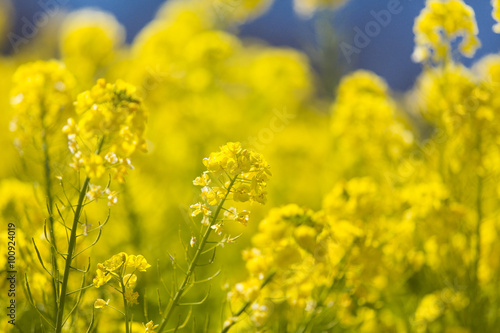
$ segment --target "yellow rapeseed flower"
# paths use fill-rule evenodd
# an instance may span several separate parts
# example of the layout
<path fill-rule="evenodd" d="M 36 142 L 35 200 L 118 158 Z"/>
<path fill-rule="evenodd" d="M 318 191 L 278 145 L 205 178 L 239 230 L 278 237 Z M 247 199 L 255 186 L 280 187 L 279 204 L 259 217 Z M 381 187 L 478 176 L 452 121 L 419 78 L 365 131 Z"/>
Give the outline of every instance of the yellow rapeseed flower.
<path fill-rule="evenodd" d="M 75 107 L 79 120 L 69 119 L 63 130 L 68 136 L 68 143 L 73 156 L 72 166 L 76 169 L 84 166 L 89 178 L 100 178 L 109 169 L 114 172 L 116 180 L 123 182 L 128 169 L 133 169 L 129 157 L 137 150 L 146 151 L 145 131 L 147 116 L 142 106 L 142 102 L 136 94 L 135 87 L 122 81 L 118 81 L 114 84 L 108 83 L 104 79 L 100 79 L 91 89 L 78 95 Z M 102 140 L 102 145 L 97 155 L 93 150 L 83 149 L 85 147 L 92 147 L 96 145 L 96 138 Z"/>
<path fill-rule="evenodd" d="M 451 60 L 451 43 L 460 36 L 463 38 L 459 45 L 460 53 L 467 57 L 472 57 L 480 46 L 480 42 L 477 37 L 478 33 L 478 29 L 473 9 L 461 0 L 428 0 L 425 7 L 417 18 L 414 26 L 415 42 L 416 46 L 412 57 L 414 61 L 421 62 L 431 59 L 436 62 Z"/>
<path fill-rule="evenodd" d="M 22 65 L 16 71 L 12 79 L 13 87 L 11 91 L 10 103 L 15 112 L 14 118 L 11 123 L 11 128 L 16 134 L 19 144 L 23 145 L 41 136 L 43 131 L 44 135 L 51 136 L 54 134 L 59 134 L 61 128 L 68 117 L 72 116 L 74 112 L 73 101 L 74 98 L 75 80 L 63 63 L 53 60 L 48 61 L 38 61 Z"/>
<path fill-rule="evenodd" d="M 155 325 L 152 320 L 145 324 L 143 324 L 143 325 L 145 329 L 144 333 L 155 333 L 154 329 L 155 330 L 159 325 Z"/>
<path fill-rule="evenodd" d="M 109 301 L 110 300 L 106 301 L 102 299 L 97 299 L 94 304 L 94 308 L 99 309 L 100 309 L 109 305 Z"/>
<path fill-rule="evenodd" d="M 491 0 L 492 5 L 493 7 L 492 16 L 495 20 L 497 22 L 493 27 L 493 31 L 496 33 L 500 33 L 500 1 L 498 0 Z"/>
<path fill-rule="evenodd" d="M 64 61 L 79 80 L 81 84 L 87 85 L 92 82 L 97 71 L 105 66 L 109 65 L 114 58 L 118 49 L 122 44 L 125 38 L 125 28 L 116 20 L 112 14 L 94 9 L 82 9 L 70 13 L 65 18 L 62 24 L 60 39 L 60 51 Z"/>
<path fill-rule="evenodd" d="M 129 255 L 126 262 L 127 266 L 128 267 L 132 267 L 136 270 L 138 271 L 145 272 L 151 265 L 147 263 L 147 260 L 141 255 Z"/>
<path fill-rule="evenodd" d="M 261 155 L 243 148 L 239 142 L 230 142 L 220 148 L 220 152 L 212 152 L 209 157 L 203 159 L 203 163 L 208 170 L 194 180 L 193 184 L 202 187 L 201 192 L 202 202 L 191 205 L 192 212 L 191 216 L 203 215 L 202 224 L 211 226 L 220 235 L 223 231 L 224 220 L 234 220 L 246 225 L 249 219 L 249 212 L 245 210 L 239 212 L 233 207 L 228 209 L 223 207 L 215 208 L 227 200 L 232 200 L 236 202 L 252 202 L 265 203 L 267 194 L 266 189 L 267 181 L 271 175 L 269 164 L 265 161 Z M 212 220 L 212 209 L 224 209 L 223 218 L 217 217 L 217 221 Z M 220 186 L 210 186 L 216 184 Z"/>

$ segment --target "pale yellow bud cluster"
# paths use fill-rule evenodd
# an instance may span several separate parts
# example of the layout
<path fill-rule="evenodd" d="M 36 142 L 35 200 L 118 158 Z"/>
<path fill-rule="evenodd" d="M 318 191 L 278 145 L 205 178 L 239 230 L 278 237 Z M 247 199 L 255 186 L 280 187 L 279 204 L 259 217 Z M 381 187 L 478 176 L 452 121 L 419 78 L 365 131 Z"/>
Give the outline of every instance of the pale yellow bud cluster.
<path fill-rule="evenodd" d="M 129 158 L 136 150 L 146 151 L 146 142 L 144 138 L 147 116 L 142 107 L 140 99 L 136 96 L 134 87 L 119 80 L 114 84 L 107 83 L 104 79 L 100 79 L 91 89 L 78 95 L 75 105 L 76 111 L 79 116 L 78 120 L 70 118 L 62 130 L 68 137 L 68 145 L 73 157 L 71 165 L 75 170 L 84 169 L 88 177 L 92 179 L 102 177 L 107 170 L 111 170 L 119 182 L 124 182 L 124 177 L 129 169 L 134 169 Z"/>
<path fill-rule="evenodd" d="M 130 305 L 138 304 L 137 300 L 139 296 L 138 292 L 134 291 L 137 284 L 137 276 L 134 272 L 144 272 L 151 266 L 142 255 L 129 255 L 123 252 L 122 252 L 113 256 L 104 262 L 97 265 L 96 275 L 93 280 L 93 284 L 97 289 L 108 283 L 112 278 L 118 283 L 118 287 L 114 289 L 121 291 Z M 97 300 L 94 306 L 97 308 L 101 308 L 109 303 L 102 300 Z M 128 274 L 127 269 L 131 270 L 132 272 Z"/>
<path fill-rule="evenodd" d="M 213 215 L 212 211 L 227 200 L 231 200 L 235 202 L 252 202 L 265 203 L 267 193 L 265 189 L 271 172 L 268 164 L 261 155 L 243 148 L 239 142 L 229 143 L 221 147 L 219 152 L 212 153 L 202 161 L 208 170 L 194 180 L 192 184 L 202 187 L 201 194 L 203 201 L 191 206 L 193 217 L 202 216 L 202 224 L 209 226 L 219 234 L 223 234 L 223 225 L 225 220 L 237 221 L 244 225 L 248 223 L 250 211 L 245 210 L 238 212 L 234 207 L 227 208 L 219 207 L 224 210 L 223 218 L 219 217 L 217 221 L 211 221 Z"/>

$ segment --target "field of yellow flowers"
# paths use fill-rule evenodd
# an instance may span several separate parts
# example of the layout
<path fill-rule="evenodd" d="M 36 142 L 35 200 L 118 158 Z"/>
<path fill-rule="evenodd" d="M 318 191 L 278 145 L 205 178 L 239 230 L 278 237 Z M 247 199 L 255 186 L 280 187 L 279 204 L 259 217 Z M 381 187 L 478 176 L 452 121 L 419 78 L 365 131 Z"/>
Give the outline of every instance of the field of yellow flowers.
<path fill-rule="evenodd" d="M 396 98 L 382 78 L 363 69 L 342 77 L 331 100 L 318 94 L 318 78 L 305 53 L 240 39 L 235 31 L 240 24 L 263 13 L 270 6 L 270 0 L 241 0 L 222 14 L 212 9 L 213 0 L 168 1 L 129 46 L 123 40 L 123 27 L 108 13 L 85 9 L 67 14 L 57 32 L 49 30 L 31 41 L 15 40 L 16 53 L 0 57 L 0 144 L 2 148 L 0 170 L 0 208 L 1 332 L 156 332 L 436 332 L 455 333 L 498 332 L 500 325 L 500 142 L 500 55 L 489 55 L 467 68 L 460 62 L 481 48 L 475 13 L 463 0 L 428 0 L 414 23 L 415 46 L 413 58 L 423 69 L 413 89 Z M 344 1 L 296 0 L 296 7 L 305 12 L 341 5 Z M 0 11 L 0 35 L 7 34 L 7 7 Z M 500 22 L 500 1 L 493 0 L 492 16 Z M 492 28 L 500 33 L 500 23 Z"/>

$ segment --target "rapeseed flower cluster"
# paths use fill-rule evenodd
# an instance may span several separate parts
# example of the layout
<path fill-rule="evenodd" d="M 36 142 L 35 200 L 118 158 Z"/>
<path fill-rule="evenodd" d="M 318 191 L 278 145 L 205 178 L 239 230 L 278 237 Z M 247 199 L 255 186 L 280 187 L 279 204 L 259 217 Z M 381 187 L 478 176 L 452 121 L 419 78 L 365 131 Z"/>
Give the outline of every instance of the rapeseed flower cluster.
<path fill-rule="evenodd" d="M 480 47 L 476 18 L 468 0 L 428 0 L 415 22 L 415 59 L 424 69 L 409 92 L 395 94 L 381 77 L 363 69 L 341 77 L 335 90 L 327 93 L 319 86 L 323 79 L 303 52 L 247 40 L 238 35 L 240 25 L 265 13 L 275 2 L 268 0 L 176 0 L 167 2 L 129 45 L 124 42 L 124 29 L 110 13 L 86 9 L 64 16 L 59 34 L 42 33 L 14 55 L 0 57 L 0 76 L 11 79 L 1 80 L 0 106 L 12 112 L 0 113 L 0 122 L 13 131 L 0 132 L 5 157 L 0 168 L 0 221 L 16 228 L 17 308 L 16 326 L 22 331 L 79 332 L 159 332 L 179 331 L 266 332 L 494 332 L 499 325 L 500 227 L 497 211 L 500 198 L 500 132 L 497 119 L 500 56 L 490 54 L 469 66 L 462 65 L 460 56 L 471 57 Z M 337 8 L 347 1 L 294 1 L 296 12 L 309 16 L 325 8 Z M 492 17 L 499 23 L 498 1 L 492 1 Z M 0 255 L 0 266 L 6 270 L 12 258 Z M 0 11 L 0 32 L 8 21 Z M 0 330 L 9 332 L 13 327 L 2 321 Z M 5 241 L 12 235 L 6 228 L 0 234 Z M 0 306 L 7 308 L 9 299 L 1 298 Z M 0 286 L 7 289 L 5 278 Z"/>
<path fill-rule="evenodd" d="M 41 147 L 42 143 L 41 136 L 45 137 L 45 141 L 55 140 L 61 136 L 61 127 L 67 119 L 75 114 L 73 103 L 75 95 L 76 83 L 75 79 L 62 62 L 53 60 L 48 62 L 38 61 L 22 65 L 16 71 L 12 78 L 12 85 L 10 103 L 16 114 L 10 124 L 10 129 L 15 133 L 17 146 L 21 149 L 36 140 Z"/>
<path fill-rule="evenodd" d="M 136 272 L 145 272 L 151 266 L 142 255 L 130 255 L 122 252 L 113 256 L 109 259 L 97 265 L 96 275 L 93 280 L 93 284 L 97 289 L 106 284 L 111 280 L 117 285 L 112 288 L 122 294 L 125 320 L 125 332 L 130 332 L 130 307 L 139 303 L 138 302 L 139 293 L 135 290 L 137 283 L 137 277 Z M 109 302 L 102 299 L 97 299 L 94 304 L 94 308 L 99 309 L 110 306 Z M 146 332 L 154 330 L 154 326 L 151 320 L 145 327 Z"/>
<path fill-rule="evenodd" d="M 233 207 L 224 209 L 223 205 L 226 200 L 231 200 L 236 203 L 241 202 L 256 202 L 265 205 L 267 193 L 266 188 L 268 179 L 271 174 L 270 167 L 260 154 L 244 149 L 239 142 L 230 142 L 220 148 L 219 152 L 211 153 L 209 157 L 203 159 L 203 163 L 207 169 L 202 175 L 194 180 L 193 184 L 201 187 L 201 197 L 204 201 L 191 205 L 192 212 L 191 217 L 202 215 L 202 224 L 212 227 L 220 235 L 223 231 L 224 220 L 234 220 L 246 226 L 249 218 L 249 212 L 245 210 L 239 212 Z M 224 213 L 220 216 L 220 220 L 215 220 L 211 206 L 215 208 L 217 212 L 223 209 Z"/>
<path fill-rule="evenodd" d="M 141 255 L 128 255 L 122 252 L 114 256 L 107 260 L 103 263 L 97 265 L 96 277 L 94 278 L 93 283 L 96 288 L 98 288 L 105 284 L 114 277 L 118 274 L 117 271 L 129 268 L 133 269 L 134 271 L 145 272 L 147 268 L 152 267 L 147 262 L 145 258 Z M 136 276 L 132 279 L 136 280 Z M 130 275 L 134 277 L 134 274 Z"/>
<path fill-rule="evenodd" d="M 368 163 L 374 165 L 374 171 L 378 168 L 391 168 L 400 157 L 411 148 L 414 143 L 414 135 L 410 130 L 405 118 L 390 95 L 386 84 L 378 77 L 372 73 L 364 71 L 358 71 L 343 78 L 338 88 L 336 102 L 331 106 L 332 118 L 332 132 L 335 148 L 338 152 L 337 158 L 344 158 L 344 164 L 350 164 L 353 173 L 358 171 Z M 360 150 L 359 154 L 348 154 L 355 149 Z M 372 126 L 363 126 L 368 122 Z"/>
<path fill-rule="evenodd" d="M 136 150 L 146 151 L 146 143 L 144 138 L 147 116 L 141 105 L 141 101 L 135 94 L 135 87 L 119 80 L 114 84 L 108 83 L 103 79 L 99 79 L 96 85 L 89 90 L 78 95 L 75 104 L 75 110 L 80 119 L 69 118 L 62 131 L 67 134 L 69 147 L 73 157 L 72 167 L 76 170 L 84 169 L 88 177 L 93 179 L 102 177 L 107 170 L 112 170 L 118 182 L 123 182 L 128 169 L 133 168 L 129 158 Z"/>
<path fill-rule="evenodd" d="M 460 36 L 462 39 L 459 45 L 459 50 L 461 54 L 467 57 L 472 57 L 477 49 L 481 46 L 478 37 L 478 30 L 473 9 L 461 0 L 444 1 L 436 0 L 434 1 L 427 1 L 426 7 L 417 18 L 414 27 L 415 41 L 416 47 L 413 55 L 413 59 L 418 62 L 430 60 L 437 63 L 451 58 L 451 43 Z"/>
<path fill-rule="evenodd" d="M 317 297 L 322 291 L 330 287 L 333 277 L 333 267 L 327 258 L 328 246 L 326 241 L 330 235 L 322 217 L 308 210 L 292 204 L 279 208 L 273 209 L 269 214 L 259 225 L 259 232 L 251 239 L 254 247 L 243 252 L 243 258 L 246 262 L 246 267 L 249 273 L 249 278 L 245 281 L 236 284 L 228 296 L 233 305 L 252 302 L 252 309 L 251 320 L 258 327 L 264 327 L 276 319 L 281 318 L 287 320 L 289 327 L 297 325 L 297 315 L 301 313 L 313 312 L 318 301 Z M 268 311 L 272 305 L 271 299 L 278 304 L 271 307 L 280 307 L 279 314 Z M 266 288 L 261 287 L 267 279 L 272 279 Z"/>

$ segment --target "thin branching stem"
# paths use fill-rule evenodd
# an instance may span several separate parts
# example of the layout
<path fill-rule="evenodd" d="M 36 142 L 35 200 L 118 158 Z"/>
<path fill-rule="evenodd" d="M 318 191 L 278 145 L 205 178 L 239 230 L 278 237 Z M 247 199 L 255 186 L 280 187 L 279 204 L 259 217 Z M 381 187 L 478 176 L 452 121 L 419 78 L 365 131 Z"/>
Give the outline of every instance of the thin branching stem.
<path fill-rule="evenodd" d="M 58 284 L 54 278 L 57 274 L 58 270 L 57 259 L 57 244 L 54 231 L 53 203 L 52 186 L 51 178 L 52 174 L 50 164 L 50 158 L 49 154 L 46 130 L 43 123 L 44 111 L 43 102 L 42 105 L 42 113 L 41 117 L 42 125 L 41 137 L 42 141 L 42 148 L 44 159 L 44 165 L 45 187 L 48 215 L 48 225 L 51 247 L 50 254 L 51 252 L 51 270 L 53 294 L 55 310 L 56 314 L 58 311 Z"/>
<path fill-rule="evenodd" d="M 65 266 L 61 288 L 59 303 L 59 307 L 56 320 L 56 333 L 60 333 L 62 329 L 62 321 L 66 297 L 68 280 L 71 267 L 71 263 L 73 258 L 73 254 L 76 247 L 76 234 L 78 225 L 78 221 L 81 214 L 83 203 L 87 190 L 90 181 L 90 177 L 86 177 L 79 195 L 78 204 L 75 213 L 73 223 L 71 230 L 70 238 L 68 248 L 68 253 L 66 257 Z"/>
<path fill-rule="evenodd" d="M 250 301 L 245 302 L 237 312 L 231 317 L 236 318 L 237 318 L 245 312 L 248 307 L 252 305 L 254 301 L 252 300 L 248 300 Z M 273 278 L 275 274 L 275 272 L 271 272 L 263 281 L 260 286 L 259 290 L 262 290 Z M 226 325 L 225 325 L 221 331 L 221 333 L 226 333 L 230 330 L 232 326 L 234 326 L 237 322 L 236 320 L 232 320 Z"/>
<path fill-rule="evenodd" d="M 159 333 L 164 330 L 172 314 L 175 307 L 178 303 L 185 290 L 188 283 L 193 273 L 199 259 L 203 251 L 208 239 L 212 229 L 212 225 L 214 225 L 230 192 L 230 190 L 233 186 L 238 176 L 235 176 L 231 181 L 228 187 L 227 192 L 225 196 L 221 201 L 218 206 L 210 223 L 207 227 L 192 259 L 189 264 L 188 269 L 182 282 L 180 286 L 177 290 L 174 296 L 170 301 L 164 313 L 163 319 L 158 329 Z"/>
<path fill-rule="evenodd" d="M 123 277 L 120 277 L 120 284 L 122 291 L 122 297 L 124 306 L 125 324 L 125 328 L 126 333 L 130 333 L 129 327 L 130 329 L 129 322 L 129 308 L 128 303 L 126 297 L 126 286 L 124 282 L 123 281 Z"/>
<path fill-rule="evenodd" d="M 62 281 L 59 301 L 56 322 L 56 333 L 61 333 L 63 324 L 63 316 L 65 303 L 67 295 L 67 288 L 73 255 L 76 247 L 77 233 L 79 219 L 82 213 L 85 196 L 91 179 L 87 176 L 85 178 L 79 194 L 78 202 L 76 207 L 70 234 L 67 256 L 66 256 L 64 272 Z M 101 137 L 95 154 L 99 154 L 104 141 Z"/>

